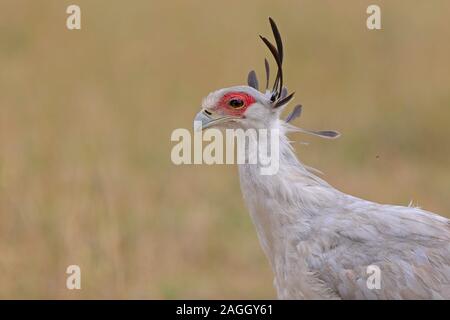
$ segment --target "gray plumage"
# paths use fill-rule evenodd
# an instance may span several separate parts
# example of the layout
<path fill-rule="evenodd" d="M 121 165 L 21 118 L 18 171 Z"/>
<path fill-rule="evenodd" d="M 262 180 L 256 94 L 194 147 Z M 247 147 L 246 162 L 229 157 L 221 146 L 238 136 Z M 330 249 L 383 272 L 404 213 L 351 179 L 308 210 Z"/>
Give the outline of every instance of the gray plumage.
<path fill-rule="evenodd" d="M 288 299 L 450 299 L 450 220 L 418 208 L 386 205 L 366 201 L 340 192 L 310 172 L 296 158 L 285 135 L 282 144 L 280 170 L 275 176 L 261 176 L 256 165 L 240 165 L 239 169 L 242 192 L 258 233 L 260 241 L 275 274 L 275 284 L 279 298 Z M 369 276 L 368 267 L 374 265 L 380 268 L 381 274 L 381 285 L 379 289 L 369 289 L 367 282 Z"/>
<path fill-rule="evenodd" d="M 279 132 L 279 170 L 273 175 L 260 175 L 261 164 L 238 164 L 242 193 L 263 249 L 273 270 L 278 297 L 282 299 L 450 299 L 450 220 L 416 207 L 378 204 L 342 193 L 314 174 L 312 170 L 297 159 L 287 136 L 288 132 L 300 132 L 333 139 L 340 134 L 331 130 L 315 131 L 298 128 L 289 124 L 302 110 L 297 106 L 286 121 L 280 120 L 280 116 L 290 100 L 282 91 L 282 44 L 278 29 L 274 22 L 270 20 L 277 46 L 273 46 L 266 38 L 262 38 L 277 62 L 278 70 L 273 89 L 262 93 L 253 87 L 239 86 L 222 89 L 209 94 L 203 101 L 202 110 L 196 117 L 210 127 L 250 129 L 266 129 L 270 132 Z M 219 103 L 229 94 L 247 95 L 254 98 L 254 102 L 245 108 L 242 114 L 230 111 Z M 374 266 L 380 270 L 380 288 L 374 288 L 368 285 L 369 271 Z M 252 141 L 243 147 L 259 143 L 259 136 L 249 136 Z"/>
<path fill-rule="evenodd" d="M 296 105 L 289 115 L 286 117 L 285 122 L 288 123 L 294 120 L 295 118 L 300 117 L 302 110 L 302 105 Z"/>
<path fill-rule="evenodd" d="M 248 79 L 247 81 L 249 86 L 257 90 L 259 90 L 259 85 L 256 74 L 254 70 L 251 70 L 248 75 Z"/>

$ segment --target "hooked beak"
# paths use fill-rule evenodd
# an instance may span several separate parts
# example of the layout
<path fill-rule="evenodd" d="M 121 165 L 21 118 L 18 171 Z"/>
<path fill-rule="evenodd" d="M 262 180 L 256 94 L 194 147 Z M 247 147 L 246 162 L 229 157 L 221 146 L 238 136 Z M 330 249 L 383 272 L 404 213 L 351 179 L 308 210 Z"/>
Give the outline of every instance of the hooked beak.
<path fill-rule="evenodd" d="M 207 109 L 203 109 L 199 112 L 198 112 L 194 119 L 194 130 L 196 131 L 200 131 L 218 124 L 237 119 L 237 117 L 227 116 L 217 116 L 209 111 L 205 110 Z"/>

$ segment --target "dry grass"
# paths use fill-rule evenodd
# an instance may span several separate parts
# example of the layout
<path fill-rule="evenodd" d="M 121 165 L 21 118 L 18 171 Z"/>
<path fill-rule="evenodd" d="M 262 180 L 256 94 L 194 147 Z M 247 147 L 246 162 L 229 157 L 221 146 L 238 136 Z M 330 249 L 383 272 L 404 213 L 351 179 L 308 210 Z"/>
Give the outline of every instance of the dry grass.
<path fill-rule="evenodd" d="M 68 31 L 65 27 L 65 9 L 72 1 L 9 1 L 0 3 L 0 298 L 274 298 L 271 275 L 240 196 L 236 168 L 229 166 L 174 166 L 170 161 L 170 132 L 177 127 L 190 127 L 202 97 L 208 92 L 221 87 L 243 83 L 250 68 L 256 68 L 261 75 L 265 49 L 256 36 L 259 32 L 269 34 L 266 16 L 275 17 L 286 39 L 286 78 L 305 108 L 300 124 L 308 128 L 332 128 L 344 133 L 340 140 L 332 142 L 297 136 L 311 143 L 308 148 L 299 144 L 296 149 L 303 160 L 327 173 L 327 180 L 344 191 L 380 202 L 407 204 L 411 199 L 424 208 L 448 215 L 450 211 L 449 133 L 450 103 L 450 26 L 448 1 L 433 1 L 433 5 L 420 1 L 382 1 L 383 31 L 370 32 L 365 27 L 365 8 L 372 2 L 356 0 L 343 3 L 335 1 L 198 1 L 157 2 L 153 1 L 76 1 L 82 8 L 82 31 Z M 82 290 L 76 292 L 65 289 L 65 267 L 76 263 L 82 267 Z"/>

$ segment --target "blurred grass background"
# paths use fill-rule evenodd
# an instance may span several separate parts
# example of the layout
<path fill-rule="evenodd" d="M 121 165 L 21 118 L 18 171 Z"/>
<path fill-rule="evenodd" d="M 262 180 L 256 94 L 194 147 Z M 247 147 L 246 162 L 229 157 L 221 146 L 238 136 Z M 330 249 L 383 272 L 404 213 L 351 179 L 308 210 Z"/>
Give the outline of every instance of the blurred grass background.
<path fill-rule="evenodd" d="M 304 136 L 292 137 L 297 141 L 308 141 L 309 146 L 296 143 L 297 152 L 304 162 L 325 172 L 327 181 L 345 192 L 384 203 L 407 204 L 412 200 L 415 204 L 444 215 L 450 215 L 450 143 L 450 41 L 449 1 L 297 1 L 98 1 L 5 0 L 0 3 L 0 298 L 273 298 L 272 276 L 241 198 L 236 168 L 232 166 L 174 166 L 170 160 L 170 132 L 177 127 L 190 128 L 203 96 L 217 88 L 245 83 L 247 72 L 254 67 L 263 78 L 263 58 L 269 54 L 257 35 L 270 35 L 267 18 L 270 14 L 278 23 L 286 44 L 285 69 L 287 83 L 304 107 L 304 114 L 296 123 L 311 129 L 338 129 L 343 135 L 338 141 L 325 141 Z M 82 271 L 82 291 L 70 291 L 65 288 L 66 269 L 69 264 L 79 264 Z M 366 30 L 366 7 L 374 2 L 382 7 L 382 31 Z M 65 26 L 67 5 L 79 4 L 82 11 L 82 31 L 68 31 Z"/>

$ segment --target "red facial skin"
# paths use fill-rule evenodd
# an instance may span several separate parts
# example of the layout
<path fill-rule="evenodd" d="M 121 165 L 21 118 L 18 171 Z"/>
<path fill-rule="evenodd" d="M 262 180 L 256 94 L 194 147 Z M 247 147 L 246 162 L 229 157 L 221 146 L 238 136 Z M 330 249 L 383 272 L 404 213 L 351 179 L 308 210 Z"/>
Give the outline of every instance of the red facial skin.
<path fill-rule="evenodd" d="M 218 104 L 217 109 L 221 110 L 226 114 L 231 116 L 242 117 L 245 112 L 252 104 L 256 102 L 255 98 L 250 95 L 246 93 L 240 92 L 231 92 L 224 95 L 220 100 Z M 239 108 L 234 108 L 229 105 L 229 101 L 233 99 L 239 99 L 243 101 L 244 105 Z"/>

